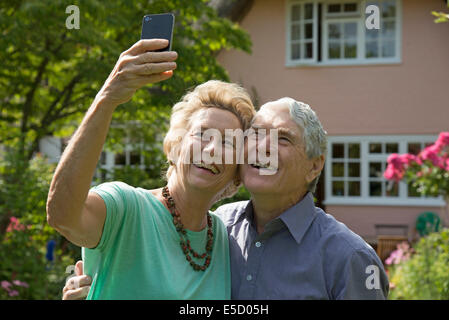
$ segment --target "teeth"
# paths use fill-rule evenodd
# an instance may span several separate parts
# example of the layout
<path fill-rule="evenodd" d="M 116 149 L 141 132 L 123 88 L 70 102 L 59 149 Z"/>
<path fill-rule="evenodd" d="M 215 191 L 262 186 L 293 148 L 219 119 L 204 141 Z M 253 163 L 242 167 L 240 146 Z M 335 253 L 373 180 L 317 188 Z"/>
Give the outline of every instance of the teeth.
<path fill-rule="evenodd" d="M 218 171 L 215 167 L 215 166 L 210 165 L 202 163 L 198 164 L 195 165 L 198 167 L 207 169 L 211 171 L 215 174 L 219 173 L 218 172 Z"/>
<path fill-rule="evenodd" d="M 253 164 L 253 166 L 261 168 L 268 168 L 269 166 L 269 164 L 268 163 L 264 164 L 260 163 L 257 163 Z"/>

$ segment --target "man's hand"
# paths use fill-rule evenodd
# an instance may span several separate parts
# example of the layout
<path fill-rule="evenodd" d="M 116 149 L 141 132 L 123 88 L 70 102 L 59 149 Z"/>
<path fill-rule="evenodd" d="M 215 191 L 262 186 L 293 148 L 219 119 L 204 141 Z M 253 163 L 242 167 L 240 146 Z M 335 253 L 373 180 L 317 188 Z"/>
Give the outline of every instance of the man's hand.
<path fill-rule="evenodd" d="M 87 275 L 83 275 L 83 261 L 78 261 L 75 266 L 75 272 L 76 276 L 71 277 L 66 283 L 63 289 L 63 300 L 80 300 L 86 298 L 91 287 L 92 279 Z"/>
<path fill-rule="evenodd" d="M 171 77 L 176 66 L 177 53 L 173 51 L 165 52 L 152 52 L 152 51 L 165 48 L 168 44 L 168 40 L 162 39 L 145 39 L 137 42 L 130 48 L 122 53 L 114 68 L 97 96 L 103 97 L 112 104 L 117 105 L 124 103 L 130 100 L 136 90 L 149 83 L 154 83 L 165 80 Z"/>

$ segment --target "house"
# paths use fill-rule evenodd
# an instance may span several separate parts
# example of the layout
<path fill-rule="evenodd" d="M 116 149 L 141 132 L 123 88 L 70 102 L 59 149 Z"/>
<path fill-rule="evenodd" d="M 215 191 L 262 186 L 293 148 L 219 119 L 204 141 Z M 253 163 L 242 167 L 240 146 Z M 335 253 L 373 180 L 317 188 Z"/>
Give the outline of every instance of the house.
<path fill-rule="evenodd" d="M 251 93 L 257 105 L 286 96 L 308 103 L 317 113 L 329 136 L 328 155 L 316 195 L 319 205 L 370 243 L 376 244 L 378 234 L 404 235 L 411 240 L 417 237 L 415 226 L 417 217 L 424 212 L 436 212 L 449 226 L 449 218 L 443 214 L 445 203 L 441 198 L 425 198 L 403 183 L 393 184 L 383 179 L 387 156 L 392 153 L 418 152 L 437 138 L 439 132 L 449 130 L 449 103 L 447 97 L 447 88 L 449 65 L 449 23 L 436 25 L 430 11 L 448 11 L 444 0 L 238 0 L 212 0 L 209 4 L 218 10 L 219 14 L 238 22 L 250 35 L 253 43 L 252 54 L 235 51 L 223 51 L 218 54 L 218 60 L 227 70 L 232 81 L 242 84 Z M 143 156 L 127 146 L 122 153 L 103 152 L 99 167 L 110 170 L 124 165 L 145 166 Z M 51 137 L 41 140 L 40 151 L 48 155 L 53 162 L 57 162 L 67 140 Z M 369 5 L 374 5 L 379 9 L 380 19 L 379 29 L 368 29 L 365 22 L 373 14 L 364 12 Z"/>
<path fill-rule="evenodd" d="M 317 194 L 319 204 L 328 212 L 371 243 L 375 243 L 379 234 L 405 235 L 410 239 L 416 238 L 415 226 L 417 217 L 425 211 L 435 212 L 449 225 L 449 219 L 444 213 L 445 202 L 440 198 L 425 198 L 403 183 L 390 183 L 383 178 L 387 156 L 392 153 L 418 152 L 427 145 L 435 141 L 440 131 L 449 131 L 449 102 L 447 96 L 449 64 L 449 23 L 435 24 L 431 11 L 448 11 L 445 1 L 439 0 L 255 0 L 251 1 L 212 1 L 222 14 L 235 19 L 250 35 L 253 43 L 252 54 L 236 51 L 221 51 L 217 59 L 228 71 L 231 81 L 239 83 L 249 90 L 258 104 L 286 96 L 308 103 L 316 112 L 329 136 L 327 159 Z M 368 29 L 367 21 L 374 11 L 365 12 L 368 5 L 374 5 L 379 9 L 380 29 Z"/>

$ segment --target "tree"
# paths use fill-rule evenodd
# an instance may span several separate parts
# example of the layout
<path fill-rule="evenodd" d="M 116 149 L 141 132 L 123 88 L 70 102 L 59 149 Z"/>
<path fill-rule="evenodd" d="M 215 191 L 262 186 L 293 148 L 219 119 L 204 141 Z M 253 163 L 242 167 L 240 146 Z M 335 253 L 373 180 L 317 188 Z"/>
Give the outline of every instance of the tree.
<path fill-rule="evenodd" d="M 15 145 L 25 159 L 29 160 L 38 149 L 40 139 L 46 135 L 67 136 L 72 133 L 114 65 L 120 53 L 139 40 L 142 17 L 150 13 L 173 12 L 176 18 L 172 50 L 178 51 L 177 69 L 173 78 L 165 82 L 138 91 L 131 101 L 117 110 L 114 119 L 124 122 L 138 119 L 145 129 L 144 134 L 150 143 L 161 130 L 161 123 L 165 123 L 171 107 L 190 87 L 213 78 L 228 80 L 226 72 L 215 60 L 216 52 L 224 48 L 235 48 L 250 52 L 250 37 L 235 24 L 224 18 L 218 17 L 216 11 L 203 0 L 121 0 L 113 1 L 81 0 L 77 2 L 80 15 L 80 29 L 70 29 L 66 28 L 66 9 L 74 1 L 30 0 L 4 1 L 0 6 L 0 29 L 2 33 L 0 40 L 0 58 L 2 62 L 0 73 L 0 145 Z M 117 135 L 112 134 L 110 141 L 115 144 L 120 142 Z"/>

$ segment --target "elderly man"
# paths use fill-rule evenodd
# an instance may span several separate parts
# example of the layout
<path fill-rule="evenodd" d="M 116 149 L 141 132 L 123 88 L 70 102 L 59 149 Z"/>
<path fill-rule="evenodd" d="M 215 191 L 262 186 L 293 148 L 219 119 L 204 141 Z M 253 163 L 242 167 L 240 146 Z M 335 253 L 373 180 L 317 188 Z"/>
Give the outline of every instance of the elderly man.
<path fill-rule="evenodd" d="M 271 144 L 276 144 L 277 160 L 275 171 L 269 174 L 262 172 L 267 166 L 257 162 L 247 162 L 241 166 L 241 179 L 251 195 L 251 200 L 223 205 L 216 210 L 228 229 L 231 260 L 232 299 L 386 299 L 390 285 L 382 264 L 374 251 L 365 241 L 331 216 L 314 205 L 313 193 L 324 165 L 327 144 L 326 134 L 314 111 L 307 105 L 289 98 L 284 98 L 262 105 L 251 125 L 257 141 L 253 146 L 246 142 L 246 154 L 260 154 L 259 149 L 269 152 Z M 73 288 L 68 283 L 64 289 L 64 298 L 71 299 L 82 297 L 88 289 L 89 277 L 83 276 L 77 278 L 82 288 Z M 277 131 L 277 141 L 270 141 L 271 135 L 258 133 Z"/>
<path fill-rule="evenodd" d="M 385 299 L 388 293 L 388 280 L 380 260 L 372 248 L 361 238 L 335 219 L 314 205 L 313 194 L 320 174 L 323 168 L 327 144 L 326 135 L 314 111 L 307 105 L 288 98 L 283 98 L 276 101 L 267 103 L 261 107 L 253 120 L 252 129 L 256 132 L 261 129 L 277 129 L 278 168 L 276 173 L 272 175 L 261 174 L 262 167 L 257 164 L 244 163 L 241 170 L 242 181 L 251 194 L 251 200 L 224 205 L 218 208 L 216 212 L 221 216 L 228 230 L 231 256 L 232 299 Z M 267 134 L 255 144 L 266 148 L 272 142 Z"/>

